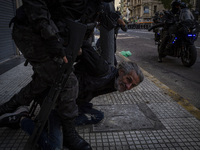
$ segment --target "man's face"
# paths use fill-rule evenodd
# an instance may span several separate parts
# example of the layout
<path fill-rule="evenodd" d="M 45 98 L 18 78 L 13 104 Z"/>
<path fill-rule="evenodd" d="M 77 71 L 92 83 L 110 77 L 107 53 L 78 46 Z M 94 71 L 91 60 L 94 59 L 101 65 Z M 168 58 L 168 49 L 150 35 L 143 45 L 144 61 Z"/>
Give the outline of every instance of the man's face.
<path fill-rule="evenodd" d="M 136 86 L 140 83 L 140 80 L 137 74 L 133 71 L 128 74 L 125 74 L 124 71 L 119 70 L 119 75 L 115 82 L 115 87 L 119 92 L 123 92 L 127 90 L 129 90 Z"/>

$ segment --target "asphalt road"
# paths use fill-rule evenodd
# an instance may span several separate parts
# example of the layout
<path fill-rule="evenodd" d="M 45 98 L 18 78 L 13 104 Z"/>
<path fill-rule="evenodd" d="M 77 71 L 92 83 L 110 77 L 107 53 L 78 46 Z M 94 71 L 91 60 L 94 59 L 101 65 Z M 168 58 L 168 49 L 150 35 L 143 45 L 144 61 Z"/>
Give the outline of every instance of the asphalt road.
<path fill-rule="evenodd" d="M 151 74 L 178 94 L 186 99 L 192 104 L 198 108 L 200 108 L 200 37 L 195 43 L 197 50 L 197 54 L 198 54 L 196 63 L 190 68 L 183 66 L 180 58 L 167 56 L 168 57 L 164 58 L 162 63 L 157 63 L 157 48 L 153 40 L 154 36 L 154 32 L 149 32 L 145 30 L 130 29 L 128 32 L 124 32 L 120 31 L 117 38 L 117 51 L 131 51 L 132 54 L 129 59 L 137 62 L 139 66 Z"/>

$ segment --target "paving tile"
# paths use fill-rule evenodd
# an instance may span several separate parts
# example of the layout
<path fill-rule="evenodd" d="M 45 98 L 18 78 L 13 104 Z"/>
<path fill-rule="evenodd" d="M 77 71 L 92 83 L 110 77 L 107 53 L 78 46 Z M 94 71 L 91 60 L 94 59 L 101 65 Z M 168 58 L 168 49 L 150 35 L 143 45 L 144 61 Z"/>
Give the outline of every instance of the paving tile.
<path fill-rule="evenodd" d="M 123 93 L 115 92 L 97 97 L 92 100 L 94 107 L 104 111 L 105 116 L 105 120 L 112 122 L 107 128 L 100 123 L 94 126 L 90 125 L 78 127 L 76 128 L 82 137 L 91 144 L 94 150 L 156 150 L 180 150 L 192 150 L 190 149 L 199 150 L 200 148 L 200 121 L 194 117 L 179 105 L 161 89 L 159 88 L 147 78 L 139 86 L 132 90 Z M 32 72 L 30 66 L 25 68 L 22 63 L 14 68 L 5 73 L 0 76 L 0 103 L 3 103 L 30 81 Z M 13 130 L 6 128 L 0 128 L 0 150 L 22 150 L 28 138 L 28 137 L 21 129 L 17 130 Z M 155 122 L 159 122 L 162 128 L 155 127 Z M 131 123 L 128 126 L 127 123 Z M 112 128 L 118 127 L 112 130 Z M 144 124 L 147 126 L 142 126 Z"/>

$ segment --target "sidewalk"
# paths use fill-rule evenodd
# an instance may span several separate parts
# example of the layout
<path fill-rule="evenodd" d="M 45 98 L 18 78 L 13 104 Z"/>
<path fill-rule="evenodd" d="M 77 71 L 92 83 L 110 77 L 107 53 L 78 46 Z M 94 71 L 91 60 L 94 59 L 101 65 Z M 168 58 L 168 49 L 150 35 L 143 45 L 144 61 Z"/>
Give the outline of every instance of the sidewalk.
<path fill-rule="evenodd" d="M 177 101 L 176 97 L 173 97 L 174 92 L 173 92 L 145 71 L 144 70 L 145 79 L 139 86 L 129 91 L 123 93 L 115 92 L 97 97 L 92 101 L 95 107 L 96 108 L 104 112 L 105 117 L 103 121 L 96 125 L 92 125 L 77 127 L 77 130 L 82 137 L 91 144 L 93 150 L 133 150 L 137 149 L 144 150 L 200 150 L 200 120 L 196 119 L 199 115 L 199 110 L 196 110 L 194 107 L 190 106 L 191 112 L 195 112 L 195 116 L 190 113 L 186 109 L 182 107 L 181 100 Z M 0 75 L 0 103 L 3 103 L 9 100 L 9 98 L 17 92 L 30 81 L 32 73 L 31 66 L 24 67 L 23 63 Z M 0 150 L 22 150 L 28 138 L 28 136 L 21 130 L 12 130 L 8 128 L 0 128 Z"/>

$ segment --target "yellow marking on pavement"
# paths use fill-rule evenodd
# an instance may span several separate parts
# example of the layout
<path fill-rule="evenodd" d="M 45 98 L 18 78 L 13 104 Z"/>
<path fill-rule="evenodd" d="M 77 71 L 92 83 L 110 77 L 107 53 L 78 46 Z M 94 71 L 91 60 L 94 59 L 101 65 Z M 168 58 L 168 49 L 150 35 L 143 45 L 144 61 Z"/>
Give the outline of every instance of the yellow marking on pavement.
<path fill-rule="evenodd" d="M 199 120 L 200 120 L 200 110 L 194 106 L 190 103 L 189 102 L 188 100 L 184 98 L 174 91 L 172 90 L 167 86 L 161 82 L 156 78 L 152 75 L 140 67 L 145 77 L 146 77 L 152 81 L 157 86 L 162 89 L 163 89 L 163 91 L 179 104 L 181 106 L 187 110 L 189 112 L 195 117 Z M 130 61 L 129 59 L 122 55 L 118 52 L 117 51 L 117 55 L 123 59 L 128 60 L 126 61 Z"/>

